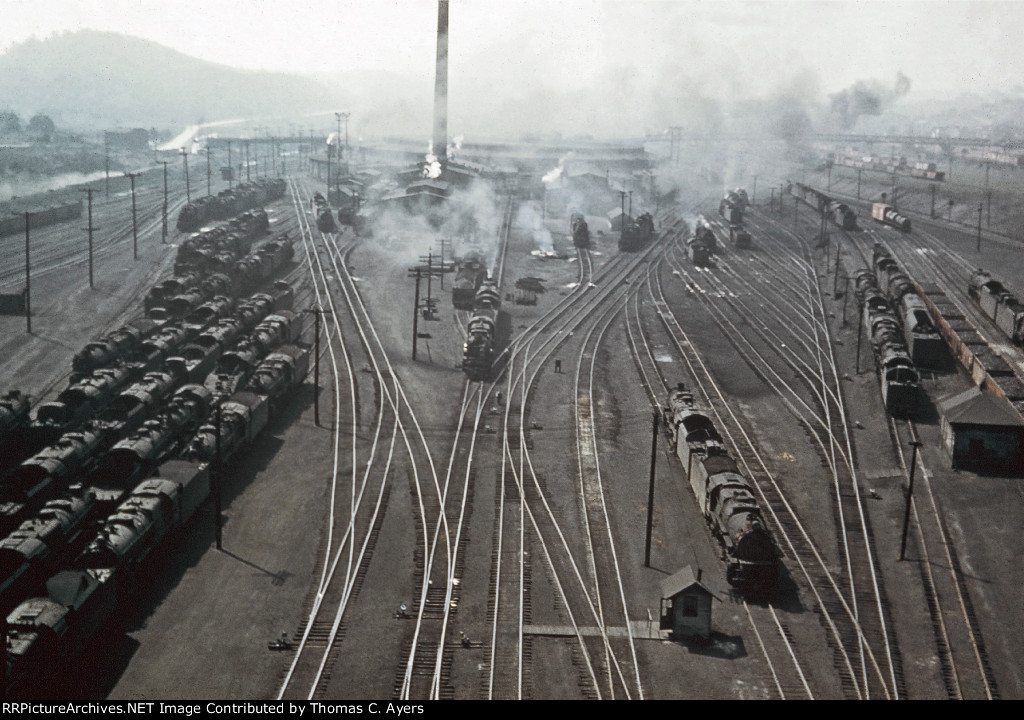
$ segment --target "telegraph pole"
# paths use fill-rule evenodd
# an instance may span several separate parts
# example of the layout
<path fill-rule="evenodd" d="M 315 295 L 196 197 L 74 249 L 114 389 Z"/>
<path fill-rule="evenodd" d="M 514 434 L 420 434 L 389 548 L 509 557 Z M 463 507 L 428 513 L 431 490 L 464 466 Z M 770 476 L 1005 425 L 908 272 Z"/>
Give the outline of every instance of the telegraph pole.
<path fill-rule="evenodd" d="M 162 212 L 162 243 L 166 243 L 168 232 L 168 178 L 167 171 L 168 161 L 161 161 L 163 165 L 164 194 Z"/>
<path fill-rule="evenodd" d="M 231 146 L 231 142 L 230 140 L 227 141 L 228 159 L 227 165 L 229 170 L 228 178 L 229 182 L 229 191 L 232 187 L 233 183 L 233 170 L 232 161 Z"/>
<path fill-rule="evenodd" d="M 416 278 L 415 291 L 413 328 L 413 338 L 412 359 L 415 360 L 417 351 L 417 340 L 420 336 L 418 329 L 418 322 L 421 308 L 420 299 L 420 284 L 421 278 L 425 275 L 430 278 L 434 275 L 439 275 L 443 272 L 443 268 L 433 264 L 431 256 L 429 256 L 425 259 L 429 262 L 426 266 L 422 265 L 408 269 L 408 276 Z M 433 302 L 429 297 L 428 291 L 428 299 L 425 306 L 432 311 L 434 306 Z M 429 338 L 430 334 L 424 334 L 423 337 Z"/>
<path fill-rule="evenodd" d="M 109 200 L 109 145 L 108 132 L 104 130 L 104 143 L 105 165 L 105 197 Z"/>
<path fill-rule="evenodd" d="M 208 143 L 206 147 L 207 163 L 207 174 L 208 196 L 212 195 L 211 184 L 211 148 Z"/>
<path fill-rule="evenodd" d="M 245 142 L 246 182 L 250 182 L 250 171 L 249 148 L 249 142 L 247 139 Z"/>
<path fill-rule="evenodd" d="M 186 191 L 187 203 L 191 203 L 190 196 L 190 182 L 189 177 L 188 164 L 187 159 L 188 155 L 185 148 L 180 148 L 180 154 L 182 155 L 184 164 L 184 170 L 186 182 Z"/>
<path fill-rule="evenodd" d="M 650 470 L 647 516 L 646 538 L 645 547 L 645 558 L 644 567 L 650 567 L 650 553 L 652 537 L 653 511 L 657 449 L 657 440 L 659 419 L 657 409 L 652 412 L 652 436 Z"/>
<path fill-rule="evenodd" d="M 215 423 L 216 443 L 216 465 L 214 498 L 215 502 L 214 514 L 215 518 L 215 527 L 216 549 L 221 551 L 222 547 L 222 494 L 221 489 L 222 483 L 223 469 L 221 440 L 222 418 L 222 413 L 221 406 L 218 404 L 216 411 Z"/>
<path fill-rule="evenodd" d="M 421 275 L 420 268 L 415 268 L 415 293 L 414 308 L 413 333 L 412 360 L 416 360 L 418 329 L 419 303 L 420 283 Z"/>
<path fill-rule="evenodd" d="M 90 288 L 94 290 L 94 274 L 93 251 L 93 234 L 94 228 L 92 222 L 92 194 L 95 190 L 91 188 L 87 188 L 79 191 L 87 193 L 88 225 L 86 229 L 88 233 L 88 256 L 89 284 Z"/>
<path fill-rule="evenodd" d="M 141 173 L 125 173 L 125 176 L 129 177 L 131 185 L 132 209 L 133 247 L 133 259 L 138 261 L 137 236 L 137 223 L 136 206 L 135 183 L 135 178 Z"/>
<path fill-rule="evenodd" d="M 982 219 L 983 205 L 979 203 L 978 210 L 977 243 L 976 251 L 980 252 L 981 240 L 981 229 Z"/>
<path fill-rule="evenodd" d="M 26 279 L 25 302 L 26 324 L 28 333 L 32 333 L 31 324 L 31 303 L 30 280 L 30 218 L 33 213 L 27 212 L 24 213 L 25 223 L 25 273 Z"/>

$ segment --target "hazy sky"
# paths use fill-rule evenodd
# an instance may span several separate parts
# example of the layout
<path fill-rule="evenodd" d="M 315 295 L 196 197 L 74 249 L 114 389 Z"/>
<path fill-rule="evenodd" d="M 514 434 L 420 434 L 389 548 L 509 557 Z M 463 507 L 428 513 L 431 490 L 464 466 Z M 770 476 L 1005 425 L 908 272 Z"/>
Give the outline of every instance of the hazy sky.
<path fill-rule="evenodd" d="M 744 2 L 725 0 L 452 0 L 450 27 L 452 39 L 451 74 L 486 74 L 526 83 L 539 71 L 556 81 L 571 84 L 602 75 L 597 70 L 618 67 L 665 76 L 678 66 L 680 73 L 692 76 L 698 63 L 711 85 L 718 67 L 728 67 L 725 92 L 756 94 L 801 73 L 812 73 L 821 92 L 834 92 L 868 77 L 890 82 L 900 70 L 912 80 L 912 92 L 1020 87 L 1024 56 L 1024 0 L 767 0 Z M 364 67 L 431 76 L 432 72 L 436 0 L 166 0 L 3 0 L 0 21 L 0 51 L 33 36 L 44 38 L 56 32 L 86 28 L 119 32 L 146 38 L 199 58 L 238 67 L 318 74 Z"/>

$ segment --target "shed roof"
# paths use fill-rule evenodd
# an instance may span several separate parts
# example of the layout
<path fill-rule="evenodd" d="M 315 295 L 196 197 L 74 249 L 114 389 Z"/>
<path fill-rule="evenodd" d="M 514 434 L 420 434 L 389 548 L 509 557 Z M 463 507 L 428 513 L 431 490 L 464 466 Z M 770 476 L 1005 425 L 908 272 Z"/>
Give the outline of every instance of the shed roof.
<path fill-rule="evenodd" d="M 938 404 L 940 412 L 947 422 L 954 424 L 1024 427 L 1024 420 L 1005 399 L 983 391 L 978 387 L 974 387 L 941 400 Z"/>
<path fill-rule="evenodd" d="M 670 598 L 695 586 L 713 597 L 718 597 L 697 579 L 692 567 L 686 566 L 681 570 L 663 580 L 661 584 L 662 598 Z"/>

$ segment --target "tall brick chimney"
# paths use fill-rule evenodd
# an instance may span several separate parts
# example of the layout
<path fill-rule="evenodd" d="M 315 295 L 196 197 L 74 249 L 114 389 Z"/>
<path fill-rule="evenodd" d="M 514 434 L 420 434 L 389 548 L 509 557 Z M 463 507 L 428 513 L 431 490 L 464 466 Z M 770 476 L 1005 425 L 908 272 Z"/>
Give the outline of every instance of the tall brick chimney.
<path fill-rule="evenodd" d="M 432 150 L 443 168 L 446 164 L 447 132 L 447 90 L 448 68 L 448 0 L 438 0 L 438 11 L 435 85 L 434 100 L 434 117 L 432 143 Z"/>

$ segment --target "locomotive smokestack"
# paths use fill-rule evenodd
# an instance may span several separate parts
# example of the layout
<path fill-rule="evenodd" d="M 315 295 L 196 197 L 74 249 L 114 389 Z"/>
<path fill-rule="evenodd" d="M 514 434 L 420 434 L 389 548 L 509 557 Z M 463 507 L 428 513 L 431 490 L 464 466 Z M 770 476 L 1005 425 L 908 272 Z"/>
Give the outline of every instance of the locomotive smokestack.
<path fill-rule="evenodd" d="M 448 62 L 448 0 L 438 0 L 438 12 L 434 109 L 433 138 L 432 153 L 436 157 L 443 167 L 446 163 L 447 131 L 447 92 Z"/>

